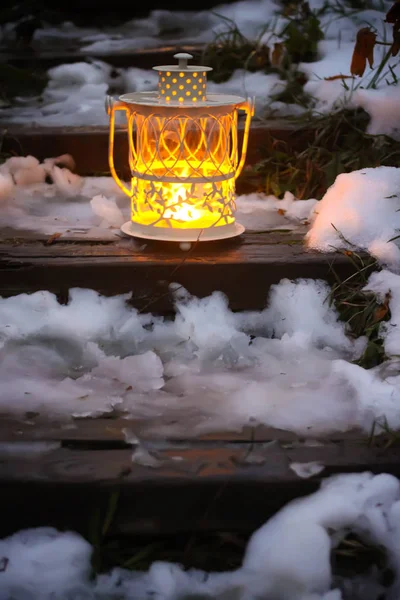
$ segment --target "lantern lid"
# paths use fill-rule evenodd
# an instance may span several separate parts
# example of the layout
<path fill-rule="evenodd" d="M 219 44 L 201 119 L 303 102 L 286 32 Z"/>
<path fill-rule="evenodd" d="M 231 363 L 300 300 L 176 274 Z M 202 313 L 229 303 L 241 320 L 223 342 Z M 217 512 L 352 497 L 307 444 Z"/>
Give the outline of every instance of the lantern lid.
<path fill-rule="evenodd" d="M 213 71 L 212 67 L 203 66 L 197 65 L 188 65 L 189 60 L 193 59 L 193 55 L 186 53 L 178 53 L 174 55 L 174 58 L 178 60 L 178 64 L 172 65 L 168 65 L 154 66 L 153 69 L 157 71 L 166 72 L 170 71 L 177 72 L 182 71 L 186 73 L 191 73 L 197 71 L 201 72 L 208 71 Z"/>
<path fill-rule="evenodd" d="M 159 76 L 158 88 L 159 94 L 159 99 L 162 103 L 171 104 L 195 105 L 206 101 L 207 89 L 207 72 L 212 71 L 211 67 L 196 65 L 188 65 L 188 61 L 194 57 L 187 53 L 178 53 L 173 56 L 180 62 L 174 65 L 165 65 L 152 67 L 158 72 Z"/>
<path fill-rule="evenodd" d="M 161 101 L 158 92 L 152 91 L 139 92 L 127 93 L 120 96 L 119 100 L 127 104 L 133 105 L 139 108 L 143 107 L 156 108 L 159 110 L 161 108 L 166 111 L 174 111 L 180 107 L 191 112 L 200 110 L 207 108 L 211 113 L 216 110 L 227 109 L 230 107 L 233 109 L 246 101 L 244 97 L 228 94 L 208 94 L 205 101 L 195 103 L 181 102 L 167 102 Z"/>

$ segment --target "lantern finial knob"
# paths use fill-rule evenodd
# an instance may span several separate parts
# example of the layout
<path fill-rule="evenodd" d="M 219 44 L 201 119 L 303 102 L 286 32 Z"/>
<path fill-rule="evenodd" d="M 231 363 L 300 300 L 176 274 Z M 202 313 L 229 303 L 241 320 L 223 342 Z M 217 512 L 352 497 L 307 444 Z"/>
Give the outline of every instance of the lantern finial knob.
<path fill-rule="evenodd" d="M 192 55 L 188 53 L 178 53 L 174 55 L 174 58 L 179 60 L 179 68 L 186 69 L 187 67 L 188 60 L 194 59 Z"/>

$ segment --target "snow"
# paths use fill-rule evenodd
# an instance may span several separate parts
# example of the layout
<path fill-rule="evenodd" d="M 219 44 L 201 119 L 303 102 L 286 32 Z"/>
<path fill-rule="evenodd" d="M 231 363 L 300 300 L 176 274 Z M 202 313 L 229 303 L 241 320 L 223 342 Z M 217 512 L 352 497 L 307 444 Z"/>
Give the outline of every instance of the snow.
<path fill-rule="evenodd" d="M 177 315 L 173 321 L 139 314 L 126 304 L 126 297 L 104 298 L 89 290 L 72 290 L 69 304 L 62 307 L 48 291 L 0 300 L 1 343 L 0 362 L 4 406 L 20 414 L 31 411 L 64 417 L 98 415 L 114 411 L 132 416 L 180 414 L 183 419 L 178 428 L 191 421 L 193 434 L 224 428 L 234 430 L 253 421 L 314 435 L 360 427 L 368 431 L 374 421 L 385 418 L 396 428 L 400 426 L 398 410 L 400 380 L 393 361 L 400 352 L 396 336 L 398 283 L 395 274 L 372 275 L 369 286 L 379 294 L 392 293 L 391 321 L 385 324 L 385 351 L 392 359 L 369 371 L 349 362 L 361 356 L 366 340 L 351 340 L 328 300 L 330 288 L 322 282 L 284 280 L 271 288 L 264 312 L 232 314 L 223 295 L 216 292 L 206 299 L 192 298 L 178 286 L 175 291 Z M 395 243 L 386 244 L 397 228 L 399 169 L 377 168 L 340 176 L 322 201 L 298 201 L 288 192 L 282 200 L 255 194 L 238 198 L 238 218 L 251 230 L 293 228 L 313 219 L 307 244 L 325 250 L 346 245 L 338 231 L 351 243 L 386 257 Z M 73 167 L 72 157 L 64 156 L 39 163 L 34 157 L 14 157 L 0 166 L 3 224 L 22 229 L 31 228 L 51 234 L 74 230 L 114 234 L 122 221 L 129 218 L 129 202 L 110 178 L 80 178 L 62 165 Z M 14 183 L 19 173 L 26 180 L 43 171 L 55 182 L 26 185 Z"/>
<path fill-rule="evenodd" d="M 0 165 L 0 200 L 2 204 L 2 226 L 20 230 L 31 230 L 46 234 L 78 232 L 105 239 L 115 238 L 123 222 L 129 220 L 130 201 L 121 191 L 111 177 L 81 177 L 70 171 L 75 167 L 72 156 L 64 155 L 59 157 L 46 159 L 41 165 L 35 157 L 12 157 Z M 250 230 L 268 230 L 281 229 L 298 230 L 308 220 L 316 200 L 297 201 L 292 194 L 286 193 L 282 200 L 260 194 L 243 195 L 237 198 L 237 219 Z M 46 177 L 51 179 L 52 183 L 45 183 Z"/>
<path fill-rule="evenodd" d="M 344 108 L 363 108 L 371 117 L 367 130 L 370 135 L 387 135 L 399 140 L 399 87 L 394 79 L 391 71 L 396 72 L 399 61 L 395 58 L 391 59 L 384 69 L 376 84 L 376 89 L 369 88 L 376 73 L 376 69 L 367 68 L 362 78 L 355 79 L 350 77 L 350 67 L 354 44 L 354 38 L 350 43 L 331 39 L 321 41 L 319 45 L 321 57 L 318 61 L 311 63 L 301 63 L 298 68 L 307 75 L 308 79 L 303 90 L 313 98 L 313 109 L 316 114 L 326 113 Z M 387 51 L 387 46 L 376 46 L 374 64 L 378 66 Z M 344 75 L 345 79 L 328 80 L 324 79 L 338 75 Z"/>
<path fill-rule="evenodd" d="M 139 313 L 128 304 L 129 296 L 104 297 L 91 290 L 71 289 L 68 304 L 60 305 L 54 295 L 45 291 L 0 300 L 0 412 L 22 416 L 31 412 L 71 423 L 71 418 L 115 414 L 136 418 L 165 418 L 169 428 L 192 435 L 262 423 L 313 438 L 358 427 L 369 433 L 373 424 L 386 423 L 393 429 L 400 429 L 400 249 L 395 239 L 400 230 L 400 168 L 382 167 L 340 175 L 321 201 L 298 201 L 288 192 L 282 200 L 257 193 L 237 198 L 237 219 L 250 230 L 300 229 L 312 222 L 306 241 L 310 248 L 325 251 L 346 248 L 368 250 L 386 268 L 371 275 L 365 289 L 390 302 L 390 318 L 379 326 L 387 360 L 369 371 L 354 363 L 365 349 L 366 338 L 351 339 L 329 300 L 330 288 L 324 281 L 284 280 L 271 288 L 263 311 L 233 314 L 226 299 L 219 291 L 204 299 L 194 298 L 178 285 L 172 286 L 176 311 L 174 319 Z M 385 592 L 387 600 L 397 600 L 400 594 L 400 484 L 393 476 L 364 474 L 329 477 L 314 495 L 290 503 L 254 534 L 247 547 L 241 568 L 231 573 L 207 574 L 166 563 L 154 563 L 148 573 L 125 572 L 120 568 L 91 580 L 91 546 L 77 534 L 45 528 L 20 532 L 0 542 L 0 596 L 17 600 L 44 598 L 153 598 L 172 600 L 195 594 L 210 598 L 249 600 L 262 597 L 278 600 L 377 600 Z M 116 237 L 120 225 L 129 218 L 129 202 L 110 178 L 84 178 L 74 174 L 74 160 L 67 155 L 40 162 L 34 157 L 13 157 L 0 166 L 0 197 L 3 227 L 51 234 L 77 232 Z M 382 24 L 383 11 L 370 9 L 339 18 L 328 11 L 321 20 L 327 38 L 319 44 L 319 60 L 299 65 L 309 79 L 304 88 L 312 97 L 315 113 L 362 106 L 371 117 L 367 132 L 400 138 L 399 89 L 386 69 L 374 89 L 368 88 L 376 72 L 368 69 L 362 80 L 326 81 L 326 77 L 348 73 L 357 29 L 367 22 L 381 29 L 381 38 L 389 35 L 390 29 Z M 49 125 L 105 125 L 104 96 L 111 89 L 142 91 L 156 88 L 157 73 L 140 69 L 113 69 L 103 61 L 93 60 L 51 68 L 44 97 L 1 112 L 9 123 Z M 126 31 L 135 32 L 128 42 L 133 48 L 152 45 L 163 30 L 181 29 L 190 41 L 208 41 L 227 25 L 210 12 L 176 14 L 154 10 L 149 18 L 127 24 L 123 33 L 86 30 L 85 52 L 96 54 L 127 47 Z M 370 542 L 385 547 L 396 578 L 389 592 L 382 585 L 375 570 L 350 579 L 331 572 L 330 552 L 350 530 Z M 302 113 L 302 108 L 271 101 L 286 85 L 277 74 L 249 73 L 239 69 L 223 85 L 210 83 L 209 91 L 255 96 L 258 115 L 267 109 L 279 115 Z M 254 38 L 261 33 L 261 20 L 273 19 L 277 6 L 269 0 L 247 0 L 216 8 L 216 12 L 236 22 L 245 35 Z M 58 443 L 0 443 L 0 456 L 35 457 L 58 449 Z M 125 438 L 133 447 L 132 462 L 152 468 L 162 466 L 162 458 L 152 454 L 126 429 Z M 289 467 L 301 479 L 324 473 L 322 462 L 290 463 Z M 66 23 L 61 33 L 69 40 L 82 32 Z M 36 39 L 57 35 L 57 30 L 36 33 Z M 375 64 L 386 49 L 377 46 Z"/>
<path fill-rule="evenodd" d="M 400 86 L 391 85 L 385 89 L 380 88 L 376 90 L 372 89 L 366 90 L 358 89 L 354 96 L 354 101 L 357 106 L 361 107 L 370 115 L 371 119 L 366 132 L 372 135 L 386 135 L 400 141 Z"/>
<path fill-rule="evenodd" d="M 289 468 L 295 472 L 298 477 L 305 479 L 309 478 L 322 472 L 325 468 L 323 464 L 319 462 L 315 461 L 310 461 L 312 462 L 304 463 L 294 462 L 289 465 Z"/>
<path fill-rule="evenodd" d="M 74 231 L 87 232 L 94 236 L 106 238 L 110 228 L 119 227 L 123 221 L 129 219 L 129 203 L 111 177 L 83 178 L 70 171 L 74 166 L 73 158 L 67 154 L 59 157 L 47 159 L 41 164 L 35 157 L 12 157 L 0 165 L 0 200 L 2 204 L 2 226 L 14 228 L 16 230 L 32 230 L 49 235 Z M 47 177 L 53 183 L 44 183 Z"/>
<path fill-rule="evenodd" d="M 364 289 L 375 293 L 382 302 L 384 302 L 388 294 L 390 298 L 390 320 L 381 324 L 380 329 L 380 334 L 384 339 L 384 344 L 385 352 L 388 357 L 397 358 L 400 356 L 400 276 L 387 270 L 372 273 L 367 284 Z"/>
<path fill-rule="evenodd" d="M 59 533 L 54 529 L 42 527 L 38 529 L 21 531 L 4 540 L 0 541 L 0 555 L 5 558 L 4 568 L 0 570 L 0 592 L 3 599 L 12 597 L 16 600 L 29 599 L 35 600 L 41 598 L 48 600 L 62 590 L 63 597 L 77 598 L 79 591 L 84 591 L 89 582 L 90 568 L 91 546 L 77 534 L 71 532 Z"/>
<path fill-rule="evenodd" d="M 285 87 L 285 82 L 276 74 L 267 74 L 260 72 L 249 73 L 243 69 L 237 69 L 227 81 L 217 84 L 210 81 L 207 85 L 207 91 L 211 93 L 225 93 L 237 95 L 245 97 L 254 97 L 256 114 L 261 114 L 266 107 L 271 103 L 271 96 L 283 91 Z"/>
<path fill-rule="evenodd" d="M 156 89 L 157 75 L 154 71 L 135 68 L 113 69 L 102 61 L 92 59 L 111 53 L 159 46 L 161 40 L 164 44 L 175 45 L 210 42 L 220 33 L 228 31 L 234 23 L 247 39 L 258 40 L 272 47 L 273 43 L 281 41 L 280 34 L 289 21 L 280 15 L 281 7 L 271 0 L 244 0 L 230 4 L 217 6 L 213 11 L 188 12 L 152 11 L 147 18 L 134 20 L 118 28 L 105 29 L 100 32 L 93 30 L 81 30 L 70 24 L 64 24 L 60 29 L 60 38 L 77 41 L 80 31 L 83 41 L 82 56 L 93 56 L 89 61 L 57 66 L 49 71 L 50 81 L 41 99 L 19 98 L 16 106 L 2 111 L 3 119 L 8 123 L 56 126 L 107 125 L 107 119 L 104 109 L 104 96 L 110 90 L 121 93 Z M 367 68 L 363 77 L 329 81 L 324 78 L 340 75 L 349 76 L 352 55 L 357 32 L 361 27 L 370 26 L 377 32 L 379 40 L 391 40 L 392 26 L 384 22 L 385 13 L 390 6 L 389 2 L 379 3 L 364 10 L 348 10 L 346 5 L 326 4 L 318 0 L 311 3 L 311 8 L 318 11 L 324 38 L 318 45 L 318 57 L 313 63 L 300 63 L 299 68 L 309 78 L 303 89 L 311 98 L 311 109 L 317 114 L 348 108 L 362 107 L 371 117 L 367 132 L 373 135 L 382 134 L 399 139 L 399 87 L 389 68 L 396 70 L 399 60 L 395 57 L 391 58 L 372 89 L 370 89 L 378 65 L 387 50 L 386 46 L 375 46 L 375 69 Z M 284 90 L 287 82 L 275 73 L 249 73 L 240 68 L 223 84 L 209 84 L 209 92 L 255 96 L 256 116 L 301 116 L 307 108 L 297 104 L 287 104 L 273 100 L 274 96 Z M 37 30 L 35 37 L 37 42 L 55 39 L 57 28 Z"/>
<path fill-rule="evenodd" d="M 90 203 L 94 213 L 99 216 L 109 225 L 116 227 L 120 227 L 123 223 L 125 219 L 122 212 L 116 204 L 114 199 L 109 199 L 102 195 L 96 195 L 91 199 Z"/>
<path fill-rule="evenodd" d="M 400 253 L 395 241 L 389 241 L 398 235 L 400 227 L 400 169 L 393 167 L 378 167 L 340 174 L 319 203 L 315 205 L 312 226 L 307 236 L 307 243 L 310 248 L 331 252 L 338 248 L 348 248 L 350 244 L 368 251 L 382 261 L 394 268 L 400 264 Z"/>
<path fill-rule="evenodd" d="M 112 412 L 136 416 L 182 414 L 182 422 L 193 421 L 193 434 L 224 428 L 233 430 L 254 422 L 314 435 L 360 427 L 368 431 L 374 421 L 386 418 L 393 428 L 400 427 L 397 404 L 400 400 L 400 381 L 393 361 L 400 352 L 396 336 L 398 284 L 395 273 L 371 276 L 370 287 L 380 295 L 391 291 L 393 307 L 390 321 L 383 326 L 389 360 L 369 372 L 350 362 L 362 355 L 365 339 L 351 340 L 333 307 L 329 305 L 330 288 L 323 282 L 302 280 L 292 282 L 285 279 L 271 289 L 263 312 L 233 314 L 224 296 L 216 291 L 210 298 L 194 299 L 178 286 L 174 289 L 177 314 L 173 321 L 139 314 L 126 304 L 126 297 L 104 298 L 89 290 L 72 290 L 69 304 L 62 307 L 48 291 L 0 301 L 0 324 L 1 328 L 0 375 L 4 383 L 3 403 L 18 414 L 33 411 L 65 417 L 97 415 Z M 313 221 L 306 240 L 309 246 L 327 251 L 346 246 L 366 248 L 384 262 L 399 252 L 395 242 L 387 243 L 399 228 L 399 169 L 384 167 L 340 175 L 321 202 L 297 200 L 288 192 L 282 200 L 255 194 L 238 198 L 238 218 L 251 230 L 296 228 Z M 30 156 L 11 158 L 0 167 L 3 224 L 18 229 L 36 229 L 49 235 L 77 231 L 115 236 L 122 221 L 129 218 L 129 202 L 110 178 L 80 178 L 63 165 L 74 166 L 69 155 L 40 162 Z M 52 177 L 53 183 L 14 184 L 20 174 L 26 182 L 37 173 Z"/>
<path fill-rule="evenodd" d="M 289 503 L 255 532 L 248 542 L 241 567 L 234 571 L 222 573 L 207 573 L 193 569 L 186 571 L 179 565 L 165 562 L 153 562 L 148 572 L 127 571 L 117 567 L 110 572 L 90 578 L 91 546 L 78 534 L 47 528 L 24 530 L 0 541 L 0 554 L 3 558 L 0 573 L 0 590 L 5 598 L 11 597 L 15 600 L 42 600 L 76 598 L 134 600 L 153 597 L 162 600 L 174 600 L 190 597 L 243 600 L 254 600 L 262 597 L 277 600 L 342 600 L 350 597 L 354 600 L 378 600 L 384 591 L 386 600 L 397 600 L 400 590 L 400 530 L 399 526 L 400 506 L 400 484 L 396 478 L 386 474 L 374 475 L 367 473 L 332 476 L 324 481 L 317 492 Z M 331 553 L 349 532 L 356 534 L 365 542 L 381 546 L 387 552 L 389 566 L 394 572 L 394 582 L 385 589 L 380 580 L 380 572 L 372 569 L 361 576 L 338 576 L 331 567 Z"/>
<path fill-rule="evenodd" d="M 25 123 L 50 126 L 92 125 L 108 123 L 104 107 L 104 98 L 111 82 L 111 67 L 103 62 L 99 61 L 93 61 L 89 63 L 83 62 L 61 65 L 48 70 L 49 82 L 43 93 L 42 99 L 22 101 L 13 108 L 3 110 L 4 119 L 9 123 Z"/>
<path fill-rule="evenodd" d="M 192 434 L 223 429 L 232 430 L 258 422 L 312 436 L 359 427 L 369 431 L 374 421 L 384 416 L 394 428 L 400 425 L 398 409 L 399 395 L 398 374 L 388 378 L 385 363 L 369 372 L 349 362 L 361 354 L 366 342 L 362 339 L 352 341 L 345 334 L 345 328 L 327 301 L 329 289 L 325 283 L 311 280 L 292 282 L 284 281 L 272 288 L 267 308 L 260 313 L 231 313 L 223 295 L 216 292 L 206 299 L 193 298 L 181 289 L 176 291 L 176 318 L 172 320 L 138 313 L 127 305 L 125 296 L 105 298 L 90 290 L 72 290 L 69 303 L 61 306 L 49 291 L 0 300 L 0 326 L 1 330 L 0 375 L 3 387 L 0 409 L 20 414 L 33 411 L 46 415 L 62 417 L 100 415 L 111 411 L 135 417 L 179 416 L 175 427 L 186 431 L 189 421 Z"/>
<path fill-rule="evenodd" d="M 110 65 L 98 60 L 61 65 L 48 70 L 49 82 L 45 89 L 41 98 L 19 98 L 15 107 L 1 110 L 2 118 L 8 123 L 47 126 L 80 126 L 107 125 L 108 119 L 104 107 L 105 96 L 109 89 L 116 86 L 122 92 L 143 91 L 156 88 L 157 80 L 157 75 L 154 71 L 132 68 L 124 70 L 120 69 L 113 69 Z M 117 123 L 123 122 L 122 117 L 118 116 Z"/>

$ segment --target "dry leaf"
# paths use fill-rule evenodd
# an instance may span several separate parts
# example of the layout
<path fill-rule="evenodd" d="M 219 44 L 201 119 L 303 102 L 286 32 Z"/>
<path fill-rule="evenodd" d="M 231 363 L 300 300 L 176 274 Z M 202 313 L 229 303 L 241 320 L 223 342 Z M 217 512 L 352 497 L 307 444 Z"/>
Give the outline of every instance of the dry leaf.
<path fill-rule="evenodd" d="M 62 234 L 61 232 L 57 232 L 55 233 L 49 237 L 45 243 L 46 245 L 50 245 L 54 243 Z"/>
<path fill-rule="evenodd" d="M 385 22 L 390 23 L 397 24 L 395 23 L 400 23 L 400 2 L 398 1 L 397 0 L 389 10 L 386 16 Z"/>
<path fill-rule="evenodd" d="M 324 78 L 325 81 L 332 81 L 336 80 L 353 79 L 353 76 L 351 75 L 345 75 L 339 74 L 341 75 L 336 75 Z"/>
<path fill-rule="evenodd" d="M 255 61 L 258 66 L 262 68 L 269 65 L 270 61 L 269 54 L 269 50 L 268 46 L 264 45 L 256 52 L 255 59 Z"/>
<path fill-rule="evenodd" d="M 285 17 L 289 17 L 294 15 L 297 11 L 297 4 L 295 3 L 284 4 L 282 15 Z"/>
<path fill-rule="evenodd" d="M 374 322 L 378 322 L 385 318 L 389 311 L 389 305 L 391 297 L 391 293 L 389 292 L 385 294 L 385 299 L 383 303 L 384 304 L 379 305 L 375 311 L 374 316 Z"/>
<path fill-rule="evenodd" d="M 284 44 L 280 42 L 276 42 L 278 43 L 274 43 L 274 48 L 271 55 L 271 65 L 275 67 L 280 67 L 280 66 L 282 62 L 284 50 Z"/>
<path fill-rule="evenodd" d="M 376 34 L 370 29 L 368 27 L 360 29 L 358 33 L 352 59 L 350 71 L 352 75 L 359 76 L 363 76 L 366 66 L 367 59 L 371 68 L 372 68 L 374 59 L 373 54 L 376 41 Z"/>
<path fill-rule="evenodd" d="M 397 56 L 400 50 L 400 21 L 394 25 L 393 32 L 392 56 Z"/>
<path fill-rule="evenodd" d="M 279 208 L 278 211 L 277 209 L 278 214 L 283 216 L 285 215 L 287 211 L 284 209 Z"/>

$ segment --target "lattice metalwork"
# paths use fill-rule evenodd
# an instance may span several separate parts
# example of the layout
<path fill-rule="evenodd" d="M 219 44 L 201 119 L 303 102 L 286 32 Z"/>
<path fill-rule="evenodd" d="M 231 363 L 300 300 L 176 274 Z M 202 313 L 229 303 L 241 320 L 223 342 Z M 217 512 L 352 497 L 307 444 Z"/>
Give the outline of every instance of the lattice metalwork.
<path fill-rule="evenodd" d="M 199 229 L 222 226 L 233 223 L 235 206 L 234 199 L 234 180 L 230 179 L 218 182 L 198 183 L 179 183 L 151 182 L 138 178 L 132 178 L 132 221 L 138 224 L 157 227 L 165 227 L 181 229 Z"/>
<path fill-rule="evenodd" d="M 237 122 L 236 111 L 218 115 L 205 113 L 193 117 L 186 113 L 166 117 L 155 113 L 147 116 L 137 113 L 130 114 L 129 121 L 132 175 L 153 179 L 162 177 L 164 181 L 184 181 L 190 178 L 212 180 L 224 179 L 235 176 L 237 164 L 237 142 L 236 138 Z"/>

